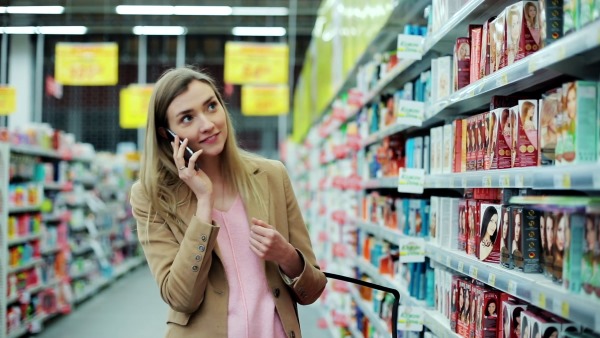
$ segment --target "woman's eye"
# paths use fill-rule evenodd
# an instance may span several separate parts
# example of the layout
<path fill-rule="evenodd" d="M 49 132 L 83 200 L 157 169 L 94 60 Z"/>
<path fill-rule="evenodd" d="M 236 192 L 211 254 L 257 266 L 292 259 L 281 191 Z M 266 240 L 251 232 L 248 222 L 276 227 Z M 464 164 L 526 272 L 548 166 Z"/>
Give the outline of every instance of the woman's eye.
<path fill-rule="evenodd" d="M 213 111 L 217 109 L 217 105 L 214 101 L 213 103 L 210 103 L 208 107 L 209 111 Z"/>
<path fill-rule="evenodd" d="M 183 116 L 181 120 L 183 123 L 187 123 L 191 121 L 192 117 L 191 119 L 191 116 L 187 115 L 185 116 Z"/>

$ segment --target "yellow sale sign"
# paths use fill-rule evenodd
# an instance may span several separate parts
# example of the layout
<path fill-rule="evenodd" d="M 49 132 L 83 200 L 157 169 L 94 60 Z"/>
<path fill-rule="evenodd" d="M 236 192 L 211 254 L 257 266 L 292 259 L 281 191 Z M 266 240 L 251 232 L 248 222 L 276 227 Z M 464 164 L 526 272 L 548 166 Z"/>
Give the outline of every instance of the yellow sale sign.
<path fill-rule="evenodd" d="M 116 85 L 118 82 L 118 47 L 117 43 L 57 43 L 55 50 L 55 76 L 56 82 L 64 85 L 91 86 L 101 86 Z"/>
<path fill-rule="evenodd" d="M 287 85 L 271 86 L 256 86 L 246 85 L 242 87 L 242 95 L 241 99 L 242 107 L 242 114 L 248 116 L 274 116 L 287 114 L 289 110 L 289 89 Z"/>
<path fill-rule="evenodd" d="M 130 85 L 129 87 L 125 88 L 120 91 L 120 107 L 119 124 L 122 129 L 137 129 L 146 127 L 148 112 L 148 108 L 153 89 L 153 85 Z"/>
<path fill-rule="evenodd" d="M 4 86 L 0 86 L 0 115 L 8 115 L 14 113 L 16 109 L 16 89 L 13 87 Z"/>
<path fill-rule="evenodd" d="M 275 43 L 263 43 L 231 42 L 226 42 L 225 49 L 225 82 L 232 84 L 288 84 L 289 47 L 285 44 Z"/>

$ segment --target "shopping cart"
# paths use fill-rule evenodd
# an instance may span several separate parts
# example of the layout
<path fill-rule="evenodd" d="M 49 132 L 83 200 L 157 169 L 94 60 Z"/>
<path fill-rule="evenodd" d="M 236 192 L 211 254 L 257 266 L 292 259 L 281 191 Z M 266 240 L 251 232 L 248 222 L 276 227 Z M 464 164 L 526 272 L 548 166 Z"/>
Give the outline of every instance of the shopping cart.
<path fill-rule="evenodd" d="M 376 284 L 353 278 L 327 272 L 323 272 L 327 278 L 339 280 L 355 284 L 382 291 L 392 294 L 394 298 L 392 306 L 392 314 L 391 318 L 392 332 L 392 338 L 396 338 L 397 334 L 397 325 L 398 309 L 400 301 L 400 294 L 396 289 L 390 288 Z"/>

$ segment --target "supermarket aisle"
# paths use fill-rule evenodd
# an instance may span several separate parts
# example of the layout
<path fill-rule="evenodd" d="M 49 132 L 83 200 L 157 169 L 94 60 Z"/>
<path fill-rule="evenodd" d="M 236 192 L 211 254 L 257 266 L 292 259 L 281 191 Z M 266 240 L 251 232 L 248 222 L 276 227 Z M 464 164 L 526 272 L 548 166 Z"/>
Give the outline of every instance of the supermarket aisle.
<path fill-rule="evenodd" d="M 43 338 L 142 338 L 160 338 L 164 336 L 167 307 L 159 297 L 157 287 L 146 265 L 142 265 L 120 279 L 96 296 L 83 303 L 69 315 L 56 320 L 34 337 Z M 330 338 L 328 331 L 318 329 L 317 324 L 319 313 L 313 304 L 307 307 L 301 306 L 299 310 L 304 337 L 321 338 Z"/>

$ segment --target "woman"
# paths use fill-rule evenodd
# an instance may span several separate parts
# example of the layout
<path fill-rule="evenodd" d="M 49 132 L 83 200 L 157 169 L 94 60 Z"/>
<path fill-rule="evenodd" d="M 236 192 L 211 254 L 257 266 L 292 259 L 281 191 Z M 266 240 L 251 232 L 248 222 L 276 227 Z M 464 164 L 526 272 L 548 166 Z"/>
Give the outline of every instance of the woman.
<path fill-rule="evenodd" d="M 555 216 L 552 212 L 548 212 L 546 219 L 545 226 L 546 248 L 544 252 L 544 263 L 545 267 L 544 272 L 547 278 L 552 278 L 554 268 L 553 264 L 554 260 L 553 253 L 554 248 Z"/>
<path fill-rule="evenodd" d="M 543 337 L 544 338 L 557 338 L 559 334 L 558 333 L 558 329 L 555 327 L 550 327 L 544 332 Z M 568 329 L 567 330 L 568 332 Z"/>
<path fill-rule="evenodd" d="M 520 4 L 514 4 L 508 8 L 506 17 L 507 19 L 507 23 L 506 28 L 508 31 L 506 35 L 506 48 L 507 66 L 512 64 L 519 59 L 519 47 L 522 29 L 520 6 Z"/>
<path fill-rule="evenodd" d="M 575 159 L 575 140 L 577 117 L 577 89 L 574 81 L 564 85 L 563 96 L 563 116 L 564 120 L 561 125 L 561 135 L 560 140 L 562 141 L 561 160 L 568 162 L 573 162 Z"/>
<path fill-rule="evenodd" d="M 512 324 L 511 326 L 513 330 L 512 331 L 512 336 L 510 337 L 515 337 L 520 338 L 521 332 L 521 314 L 524 308 L 520 307 L 516 307 L 513 311 L 512 320 Z"/>
<path fill-rule="evenodd" d="M 527 316 L 523 316 L 521 320 L 521 325 L 522 329 L 521 334 L 521 338 L 530 338 L 531 336 L 530 328 L 529 327 L 528 318 Z"/>
<path fill-rule="evenodd" d="M 508 310 L 506 305 L 504 305 L 503 308 L 502 318 L 503 322 L 503 338 L 510 338 L 510 320 L 508 314 Z"/>
<path fill-rule="evenodd" d="M 309 304 L 317 299 L 325 287 L 326 279 L 316 264 L 309 237 L 284 167 L 281 163 L 262 159 L 238 149 L 229 115 L 212 79 L 205 74 L 185 67 L 165 72 L 155 85 L 149 106 L 146 138 L 139 180 L 131 189 L 131 202 L 141 243 L 150 268 L 160 288 L 162 298 L 170 307 L 167 322 L 167 337 L 301 337 L 296 311 L 296 303 Z M 167 128 L 176 134 L 172 143 L 168 141 Z M 194 154 L 187 160 L 183 154 L 188 146 Z"/>
<path fill-rule="evenodd" d="M 498 219 L 498 212 L 495 206 L 488 206 L 484 212 L 482 220 L 481 228 L 479 253 L 480 253 L 479 259 L 483 261 L 488 259 L 489 256 L 491 262 L 499 262 L 498 251 L 491 257 L 490 256 L 495 247 L 495 242 L 497 237 Z"/>
<path fill-rule="evenodd" d="M 566 243 L 566 233 L 568 225 L 568 214 L 564 213 L 557 219 L 557 225 L 555 228 L 555 232 L 554 236 L 556 241 L 554 248 L 554 260 L 553 264 L 554 268 L 554 274 L 553 276 L 555 281 L 562 284 L 563 276 L 563 272 L 564 254 Z"/>
<path fill-rule="evenodd" d="M 510 262 L 511 260 L 511 254 L 510 250 L 508 246 L 509 216 L 509 211 L 508 207 L 503 207 L 504 211 L 501 224 L 502 229 L 501 252 L 501 261 L 506 268 L 511 266 Z"/>
<path fill-rule="evenodd" d="M 491 299 L 488 303 L 485 314 L 486 317 L 496 317 L 497 315 L 496 310 L 497 306 L 496 301 L 497 300 Z"/>
<path fill-rule="evenodd" d="M 524 15 L 525 13 L 526 23 L 527 27 L 535 43 L 532 47 L 532 51 L 537 51 L 540 47 L 541 41 L 540 34 L 541 34 L 539 21 L 538 16 L 538 9 L 535 2 L 527 2 L 525 5 Z"/>

